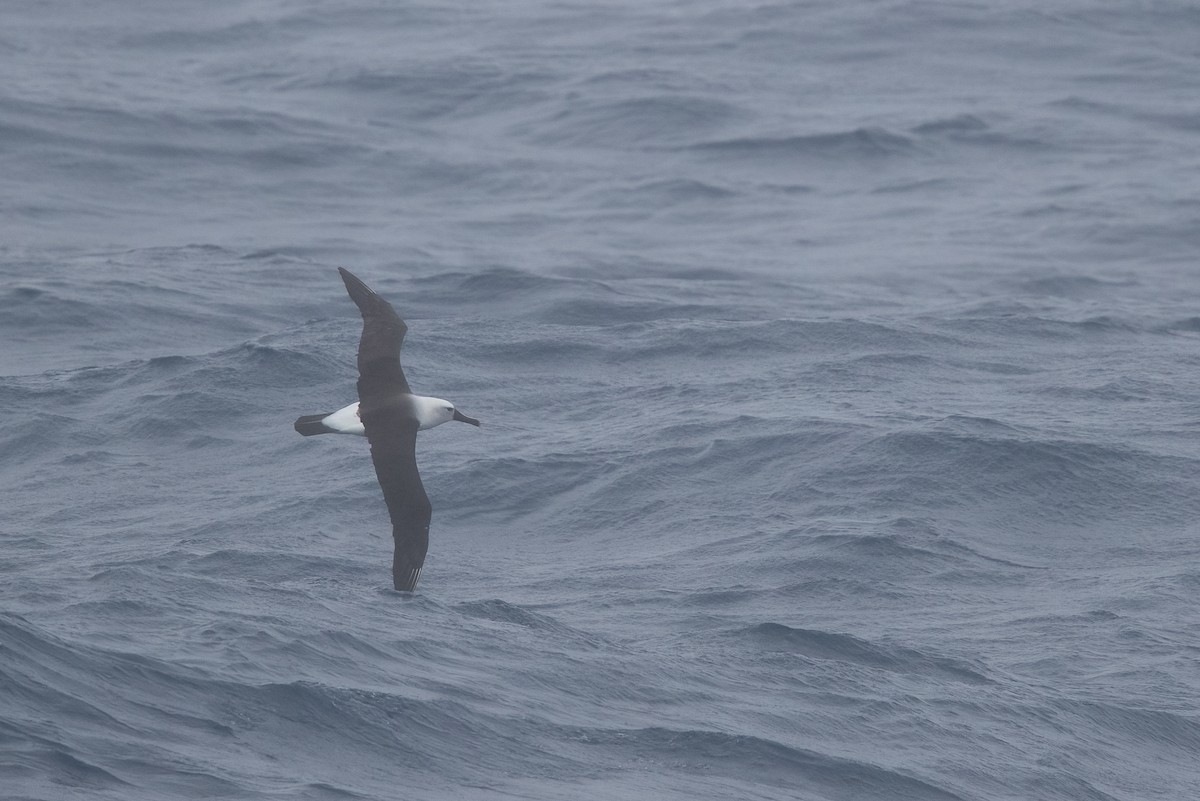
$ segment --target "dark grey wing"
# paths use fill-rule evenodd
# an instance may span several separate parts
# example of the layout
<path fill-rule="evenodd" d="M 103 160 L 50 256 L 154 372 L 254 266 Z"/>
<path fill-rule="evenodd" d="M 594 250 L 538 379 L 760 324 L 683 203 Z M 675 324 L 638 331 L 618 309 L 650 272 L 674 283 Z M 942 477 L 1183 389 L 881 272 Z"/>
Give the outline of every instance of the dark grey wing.
<path fill-rule="evenodd" d="M 394 544 L 393 576 L 395 590 L 410 591 L 415 588 L 427 552 L 431 506 L 420 479 L 415 456 L 415 443 L 418 423 L 409 405 L 400 400 L 411 391 L 399 363 L 399 352 L 408 327 L 391 306 L 349 271 L 339 267 L 339 272 L 351 297 L 359 308 L 363 319 L 363 330 L 358 351 L 360 416 L 371 448 L 372 458 L 392 523 Z"/>
<path fill-rule="evenodd" d="M 415 454 L 415 446 L 418 423 L 398 405 L 362 411 L 361 417 L 371 449 L 371 455 L 392 523 L 395 548 L 393 564 L 394 588 L 400 591 L 412 591 L 416 586 L 428 547 L 428 535 L 432 509 L 419 475 Z"/>
<path fill-rule="evenodd" d="M 411 393 L 398 358 L 407 327 L 388 302 L 384 300 L 346 269 L 338 268 L 349 294 L 360 310 L 363 320 L 363 328 L 358 353 L 359 382 L 358 389 L 360 402 L 366 404 L 402 393 Z"/>

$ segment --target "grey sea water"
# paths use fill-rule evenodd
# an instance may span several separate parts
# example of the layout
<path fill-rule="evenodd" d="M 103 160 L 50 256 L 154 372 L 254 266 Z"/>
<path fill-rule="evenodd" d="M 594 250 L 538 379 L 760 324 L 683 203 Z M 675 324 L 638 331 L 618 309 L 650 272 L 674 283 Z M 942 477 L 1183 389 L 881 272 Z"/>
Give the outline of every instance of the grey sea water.
<path fill-rule="evenodd" d="M 7 0 L 0 11 L 0 794 L 4 799 L 903 799 L 1135 801 L 1200 797 L 1200 278 L 1200 11 L 1187 2 L 559 2 L 392 3 L 381 0 L 218 0 L 202 3 Z M 404 366 L 416 391 L 449 398 L 485 424 L 424 431 L 417 452 L 434 510 L 431 552 L 416 595 L 391 592 L 388 519 L 363 440 L 297 437 L 291 421 L 353 401 L 359 318 L 334 268 L 351 267 L 409 320 Z"/>

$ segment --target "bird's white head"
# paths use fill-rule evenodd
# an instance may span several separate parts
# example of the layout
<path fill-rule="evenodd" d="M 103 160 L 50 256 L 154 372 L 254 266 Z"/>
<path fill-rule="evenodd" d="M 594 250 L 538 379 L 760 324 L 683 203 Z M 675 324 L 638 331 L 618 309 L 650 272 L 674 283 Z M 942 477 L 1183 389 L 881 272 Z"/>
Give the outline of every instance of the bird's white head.
<path fill-rule="evenodd" d="M 464 415 L 456 409 L 454 405 L 448 401 L 434 397 L 413 395 L 413 399 L 420 430 L 427 429 L 454 420 L 480 426 L 480 420 Z"/>

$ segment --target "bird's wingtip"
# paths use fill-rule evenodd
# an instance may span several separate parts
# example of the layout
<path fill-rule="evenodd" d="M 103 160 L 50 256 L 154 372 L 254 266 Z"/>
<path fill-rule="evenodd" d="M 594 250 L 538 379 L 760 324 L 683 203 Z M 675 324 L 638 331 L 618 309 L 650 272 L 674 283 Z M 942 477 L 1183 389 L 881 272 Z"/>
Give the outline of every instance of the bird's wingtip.
<path fill-rule="evenodd" d="M 394 574 L 394 590 L 402 592 L 413 592 L 421 573 L 422 568 L 419 567 L 402 571 Z"/>

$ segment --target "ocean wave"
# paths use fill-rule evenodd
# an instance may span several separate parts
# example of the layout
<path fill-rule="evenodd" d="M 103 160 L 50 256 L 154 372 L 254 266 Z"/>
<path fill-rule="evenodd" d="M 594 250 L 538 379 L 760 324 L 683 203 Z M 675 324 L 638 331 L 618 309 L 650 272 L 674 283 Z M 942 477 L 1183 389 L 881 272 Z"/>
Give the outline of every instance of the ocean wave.
<path fill-rule="evenodd" d="M 619 100 L 572 103 L 549 119 L 521 127 L 527 137 L 538 143 L 613 148 L 634 148 L 679 146 L 692 142 L 712 131 L 743 117 L 744 113 L 726 102 L 711 98 L 673 94 Z"/>
<path fill-rule="evenodd" d="M 446 117 L 461 118 L 487 114 L 507 108 L 514 104 L 536 104 L 544 100 L 546 77 L 543 73 L 512 69 L 498 62 L 478 57 L 465 59 L 458 58 L 432 62 L 414 62 L 401 69 L 383 65 L 335 67 L 318 76 L 278 81 L 281 89 L 288 92 L 335 92 L 344 97 L 376 98 L 383 96 L 391 99 L 391 113 L 407 121 L 430 121 Z"/>
<path fill-rule="evenodd" d="M 401 694 L 303 681 L 250 684 L 212 678 L 201 670 L 174 665 L 153 658 L 62 641 L 11 615 L 0 617 L 0 642 L 10 657 L 5 667 L 6 685 L 20 689 L 21 703 L 6 705 L 5 733 L 22 757 L 0 770 L 7 780 L 18 782 L 53 769 L 68 786 L 99 791 L 146 784 L 188 794 L 258 794 L 271 783 L 347 785 L 348 773 L 337 778 L 318 756 L 333 750 L 346 753 L 340 769 L 352 771 L 380 758 L 426 777 L 435 773 L 457 781 L 509 769 L 508 757 L 482 746 L 495 739 L 532 734 L 530 725 L 475 713 L 455 701 L 422 699 Z M 194 748 L 196 742 L 220 743 L 250 737 L 246 757 L 262 767 L 276 763 L 250 785 L 240 771 L 217 766 Z M 269 636 L 256 644 L 305 661 L 332 655 L 319 642 L 288 641 Z M 360 775 L 343 791 L 353 794 L 384 792 L 382 780 Z M 546 760 L 533 743 L 521 749 L 524 765 Z M 55 722 L 45 721 L 44 710 L 56 709 Z M 92 735 L 93 731 L 108 732 L 102 739 Z"/>
<path fill-rule="evenodd" d="M 812 659 L 830 659 L 852 663 L 875 669 L 912 674 L 927 678 L 935 674 L 947 679 L 972 683 L 989 684 L 995 683 L 980 670 L 960 660 L 926 654 L 918 650 L 893 644 L 874 643 L 850 635 L 823 631 L 794 628 L 778 623 L 769 622 L 740 630 L 737 635 L 766 649 L 784 650 Z"/>
<path fill-rule="evenodd" d="M 939 145 L 952 144 L 978 147 L 994 154 L 1008 150 L 1029 153 L 1052 150 L 1059 146 L 1051 137 L 1037 130 L 1023 132 L 1011 127 L 1005 128 L 983 117 L 973 114 L 961 114 L 920 124 L 910 129 L 910 134 L 928 150 L 941 149 Z"/>
<path fill-rule="evenodd" d="M 587 743 L 632 754 L 661 766 L 669 765 L 703 775 L 740 775 L 744 764 L 757 764 L 756 780 L 793 791 L 803 790 L 830 798 L 905 799 L 928 801 L 962 801 L 960 796 L 931 782 L 910 776 L 901 771 L 792 746 L 764 738 L 709 730 L 654 728 L 611 731 L 593 730 L 580 733 Z"/>
<path fill-rule="evenodd" d="M 734 157 L 775 160 L 780 159 L 814 158 L 824 160 L 860 161 L 913 156 L 918 150 L 918 145 L 910 137 L 878 127 L 866 127 L 841 132 L 786 136 L 751 136 L 714 140 L 690 146 L 690 150 L 698 153 Z"/>
<path fill-rule="evenodd" d="M 714 358 L 719 357 L 743 358 L 749 355 L 761 358 L 771 354 L 788 354 L 803 353 L 810 358 L 816 353 L 836 353 L 839 357 L 859 349 L 880 348 L 893 352 L 955 344 L 952 338 L 915 327 L 852 319 L 822 320 L 777 319 L 773 320 L 710 320 L 682 321 L 668 326 L 631 331 L 618 345 L 621 359 L 666 359 L 674 357 Z"/>
<path fill-rule="evenodd" d="M 989 130 L 990 126 L 983 118 L 974 114 L 960 114 L 949 117 L 934 120 L 918 125 L 911 129 L 914 133 L 923 135 L 942 134 L 958 135 L 963 134 L 973 134 L 983 131 Z"/>
<path fill-rule="evenodd" d="M 454 605 L 455 611 L 470 617 L 518 626 L 534 631 L 553 635 L 561 641 L 568 641 L 591 648 L 610 646 L 608 642 L 594 634 L 567 625 L 548 615 L 497 599 L 479 601 L 465 602 Z"/>
<path fill-rule="evenodd" d="M 444 273 L 424 278 L 419 281 L 423 302 L 434 302 L 461 310 L 465 305 L 487 308 L 490 316 L 513 317 L 523 321 L 565 326 L 606 326 L 662 320 L 690 319 L 711 316 L 712 309 L 704 304 L 683 302 L 677 299 L 647 297 L 643 294 L 620 290 L 612 282 L 588 278 L 539 275 L 526 270 L 493 268 L 469 274 Z"/>
<path fill-rule="evenodd" d="M 1076 298 L 1093 296 L 1106 290 L 1127 289 L 1137 286 L 1137 283 L 1131 280 L 1122 281 L 1101 279 L 1086 275 L 1056 275 L 1047 277 L 1031 278 L 1020 283 L 1020 290 L 1033 295 Z"/>
<path fill-rule="evenodd" d="M 937 426 L 886 433 L 856 447 L 852 464 L 832 472 L 846 480 L 879 482 L 892 488 L 875 496 L 886 504 L 901 503 L 904 495 L 923 498 L 925 503 L 945 504 L 951 508 L 1002 502 L 1012 513 L 1017 508 L 1037 508 L 1041 520 L 1091 519 L 1123 508 L 1126 512 L 1153 504 L 1148 471 L 1162 465 L 1154 457 L 1114 445 L 1014 436 L 979 436 Z M 886 472 L 871 465 L 887 466 Z"/>
<path fill-rule="evenodd" d="M 1063 340 L 1138 333 L 1145 327 L 1134 319 L 1113 315 L 1080 313 L 1062 317 L 1053 313 L 1060 311 L 1014 301 L 988 301 L 965 308 L 950 316 L 940 318 L 934 325 L 941 330 L 990 337 L 1016 337 L 1028 339 Z"/>
<path fill-rule="evenodd" d="M 684 203 L 722 201 L 737 197 L 740 193 L 733 189 L 713 183 L 692 179 L 673 179 L 647 182 L 620 192 L 624 198 L 632 193 L 633 197 L 626 200 L 625 205 L 656 206 Z M 686 274 L 676 273 L 676 277 L 694 278 L 700 271 L 694 271 Z M 618 193 L 614 192 L 611 196 L 615 202 Z M 721 271 L 713 270 L 715 274 Z"/>

